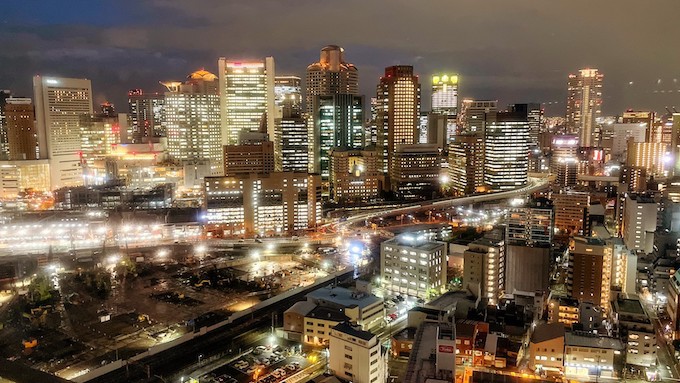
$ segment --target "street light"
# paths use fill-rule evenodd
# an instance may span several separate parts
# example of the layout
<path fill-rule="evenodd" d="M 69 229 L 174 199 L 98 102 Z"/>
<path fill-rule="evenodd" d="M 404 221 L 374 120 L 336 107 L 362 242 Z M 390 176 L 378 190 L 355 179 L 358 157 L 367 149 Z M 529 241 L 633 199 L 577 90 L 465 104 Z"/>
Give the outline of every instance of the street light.
<path fill-rule="evenodd" d="M 198 357 L 198 364 L 200 367 L 201 363 L 201 359 L 202 359 L 204 355 L 203 354 L 199 354 Z"/>

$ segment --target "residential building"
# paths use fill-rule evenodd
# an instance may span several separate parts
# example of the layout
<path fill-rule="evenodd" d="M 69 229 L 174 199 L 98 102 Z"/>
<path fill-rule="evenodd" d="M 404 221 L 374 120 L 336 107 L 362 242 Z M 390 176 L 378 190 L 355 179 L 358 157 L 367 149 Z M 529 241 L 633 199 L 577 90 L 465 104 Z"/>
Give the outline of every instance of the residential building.
<path fill-rule="evenodd" d="M 534 200 L 525 207 L 513 207 L 509 208 L 506 218 L 506 240 L 508 244 L 517 244 L 535 246 L 550 246 L 552 243 L 554 230 L 554 218 L 553 205 L 551 201 L 546 199 Z"/>
<path fill-rule="evenodd" d="M 133 89 L 128 92 L 128 113 L 130 120 L 129 130 L 122 138 L 127 143 L 137 144 L 157 140 L 157 138 L 166 136 L 165 128 L 163 125 L 163 118 L 165 99 L 164 93 L 146 93 L 141 89 Z"/>
<path fill-rule="evenodd" d="M 387 351 L 382 347 L 382 343 L 378 337 L 372 333 L 352 326 L 345 322 L 335 326 L 330 330 L 329 353 L 329 369 L 336 376 L 344 380 L 359 383 L 385 383 L 389 374 L 387 370 Z"/>
<path fill-rule="evenodd" d="M 628 193 L 625 198 L 623 215 L 622 230 L 622 235 L 624 243 L 628 249 L 643 252 L 648 255 L 653 251 L 654 243 L 654 233 L 656 230 L 657 224 L 658 204 L 653 197 L 639 194 Z"/>
<path fill-rule="evenodd" d="M 48 158 L 50 166 L 50 184 L 53 189 L 69 186 L 78 186 L 83 184 L 83 175 L 79 155 L 81 148 L 81 141 L 79 135 L 79 119 L 81 114 L 93 114 L 91 80 L 67 78 L 34 76 L 33 80 L 38 144 L 41 151 L 39 158 Z M 41 152 L 44 147 L 45 155 Z"/>
<path fill-rule="evenodd" d="M 403 234 L 381 243 L 381 281 L 386 290 L 395 293 L 426 299 L 434 295 L 440 295 L 446 283 L 446 264 L 447 246 L 445 242 L 432 241 L 426 240 L 423 236 L 415 237 L 409 234 Z"/>
<path fill-rule="evenodd" d="M 391 162 L 399 145 L 412 145 L 419 141 L 417 130 L 420 112 L 420 83 L 411 66 L 400 65 L 385 68 L 385 73 L 380 79 L 377 89 L 377 146 L 381 161 L 380 166 L 385 174 L 394 168 Z"/>
<path fill-rule="evenodd" d="M 485 157 L 484 170 L 484 176 L 485 184 L 489 189 L 498 191 L 514 189 L 526 184 L 528 178 L 529 124 L 526 115 L 518 112 L 502 112 L 496 114 L 496 120 L 486 127 L 484 131 L 484 153 Z"/>
<path fill-rule="evenodd" d="M 392 155 L 392 166 L 389 173 L 390 188 L 399 198 L 408 199 L 433 199 L 433 193 L 437 192 L 440 183 L 442 156 L 436 145 L 426 144 L 416 144 L 412 145 L 399 145 L 396 150 Z"/>
<path fill-rule="evenodd" d="M 199 70 L 188 75 L 185 82 L 164 82 L 166 89 L 163 119 L 167 137 L 167 149 L 170 159 L 180 164 L 192 161 L 209 161 L 210 174 L 214 176 L 222 175 L 224 170 L 224 163 L 221 133 L 222 134 L 217 76 L 204 70 Z"/>
<path fill-rule="evenodd" d="M 612 320 L 618 333 L 626 344 L 626 364 L 645 368 L 656 366 L 657 360 L 657 343 L 655 326 L 637 296 L 623 293 L 618 295 L 612 302 Z"/>
<path fill-rule="evenodd" d="M 484 189 L 484 136 L 481 134 L 455 135 L 448 147 L 448 171 L 450 186 L 456 195 L 469 195 Z"/>
<path fill-rule="evenodd" d="M 338 148 L 333 148 L 330 153 L 330 193 L 331 199 L 339 203 L 367 202 L 376 200 L 379 196 L 382 189 L 383 181 L 383 173 L 378 171 L 378 163 L 377 152 L 374 150 L 349 150 Z"/>
<path fill-rule="evenodd" d="M 531 336 L 529 344 L 529 368 L 537 373 L 546 372 L 558 373 L 563 371 L 564 361 L 565 327 L 560 323 L 544 323 L 537 325 Z"/>
<path fill-rule="evenodd" d="M 568 82 L 568 90 L 566 120 L 566 128 L 572 133 L 579 134 L 579 142 L 582 147 L 588 147 L 595 146 L 596 134 L 596 120 L 601 114 L 603 75 L 596 69 L 587 68 L 580 70 L 578 74 L 570 74 Z"/>
<path fill-rule="evenodd" d="M 476 296 L 481 297 L 487 300 L 489 305 L 495 305 L 502 294 L 505 286 L 505 241 L 485 237 L 470 243 L 468 248 L 464 253 L 464 261 L 463 286 L 472 291 Z"/>
<path fill-rule="evenodd" d="M 644 125 L 633 123 L 622 124 L 618 123 L 606 124 L 602 126 L 599 142 L 599 146 L 603 148 L 606 156 L 609 160 L 619 162 L 625 162 L 629 146 L 633 143 L 644 143 L 647 131 Z"/>
<path fill-rule="evenodd" d="M 220 107 L 222 132 L 221 130 L 222 145 L 230 145 L 239 143 L 239 135 L 244 132 L 263 132 L 268 134 L 270 141 L 275 137 L 275 120 L 276 116 L 275 97 L 275 65 L 273 57 L 267 57 L 263 60 L 241 61 L 221 57 L 218 61 L 219 73 L 219 87 Z"/>
<path fill-rule="evenodd" d="M 649 111 L 636 111 L 629 109 L 623 113 L 621 122 L 625 124 L 633 123 L 644 127 L 646 131 L 645 142 L 662 142 L 662 139 L 658 133 L 655 129 L 656 120 L 656 116 L 655 112 Z"/>
<path fill-rule="evenodd" d="M 40 151 L 35 124 L 35 117 L 33 101 L 29 98 L 20 98 L 10 97 L 5 99 L 4 112 L 4 134 L 6 137 L 7 150 L 6 151 L 7 157 L 10 161 L 23 160 L 35 160 L 40 158 Z"/>
<path fill-rule="evenodd" d="M 612 248 L 601 239 L 590 237 L 575 237 L 573 249 L 569 251 L 567 283 L 568 294 L 572 298 L 598 305 L 607 311 L 609 307 L 611 286 L 612 264 Z"/>
<path fill-rule="evenodd" d="M 548 323 L 561 323 L 565 327 L 570 329 L 575 324 L 580 323 L 580 305 L 578 300 L 566 297 L 558 297 L 550 299 L 548 306 Z"/>
<path fill-rule="evenodd" d="M 669 157 L 668 150 L 668 144 L 657 142 L 652 143 L 648 142 L 635 142 L 629 141 L 628 145 L 626 165 L 638 167 L 646 169 L 648 174 L 658 176 L 666 176 L 668 169 L 666 169 L 666 161 Z"/>
<path fill-rule="evenodd" d="M 572 234 L 581 234 L 583 233 L 586 210 L 590 203 L 590 195 L 586 192 L 579 192 L 567 191 L 559 194 L 553 194 L 551 197 L 553 203 L 555 215 L 555 227 L 562 232 Z"/>
<path fill-rule="evenodd" d="M 340 94 L 359 95 L 358 79 L 359 79 L 358 71 L 355 65 L 345 61 L 344 56 L 344 49 L 335 45 L 330 45 L 321 49 L 319 61 L 308 66 L 306 76 L 306 110 L 309 115 L 314 114 L 313 101 L 315 96 L 326 96 L 336 94 Z"/>

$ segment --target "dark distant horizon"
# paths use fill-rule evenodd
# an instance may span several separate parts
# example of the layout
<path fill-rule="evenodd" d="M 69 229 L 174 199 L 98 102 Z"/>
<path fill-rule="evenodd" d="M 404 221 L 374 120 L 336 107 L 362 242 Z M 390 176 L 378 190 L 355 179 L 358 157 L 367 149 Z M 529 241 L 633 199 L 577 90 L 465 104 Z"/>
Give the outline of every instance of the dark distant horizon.
<path fill-rule="evenodd" d="M 0 89 L 11 89 L 14 95 L 32 97 L 32 76 L 36 74 L 91 79 L 96 103 L 111 100 L 122 113 L 127 110 L 126 97 L 128 89 L 141 88 L 146 92 L 163 91 L 158 81 L 179 80 L 200 67 L 217 74 L 217 59 L 222 56 L 235 59 L 275 57 L 278 75 L 297 75 L 304 79 L 306 65 L 318 60 L 319 49 L 332 43 L 344 47 L 347 60 L 359 68 L 361 93 L 369 100 L 385 67 L 397 64 L 413 65 L 421 79 L 423 110 L 430 110 L 430 76 L 437 71 L 460 74 L 460 98 L 497 99 L 502 107 L 512 103 L 544 102 L 547 115 L 564 116 L 568 74 L 586 67 L 598 68 L 604 75 L 603 115 L 617 115 L 628 109 L 663 111 L 666 106 L 680 107 L 680 52 L 671 48 L 680 40 L 680 28 L 672 28 L 675 12 L 659 11 L 678 8 L 677 0 L 657 0 L 654 7 L 630 0 L 594 3 L 584 0 L 540 3 L 534 0 L 491 0 L 486 2 L 431 0 L 426 6 L 405 0 L 322 2 L 315 0 L 299 0 L 291 4 L 274 0 L 238 1 L 205 0 L 188 2 L 172 0 L 97 2 L 74 0 L 66 7 L 57 3 L 5 1 L 0 21 Z"/>

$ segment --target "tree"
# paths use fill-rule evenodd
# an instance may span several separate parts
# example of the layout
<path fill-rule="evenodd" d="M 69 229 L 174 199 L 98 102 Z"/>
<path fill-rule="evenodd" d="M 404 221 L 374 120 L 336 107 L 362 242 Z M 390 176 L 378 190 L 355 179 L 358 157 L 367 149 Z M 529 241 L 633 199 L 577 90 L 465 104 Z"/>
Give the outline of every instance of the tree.
<path fill-rule="evenodd" d="M 31 302 L 37 304 L 48 300 L 52 298 L 50 280 L 44 275 L 39 275 L 33 280 L 29 286 L 28 291 L 28 295 Z"/>

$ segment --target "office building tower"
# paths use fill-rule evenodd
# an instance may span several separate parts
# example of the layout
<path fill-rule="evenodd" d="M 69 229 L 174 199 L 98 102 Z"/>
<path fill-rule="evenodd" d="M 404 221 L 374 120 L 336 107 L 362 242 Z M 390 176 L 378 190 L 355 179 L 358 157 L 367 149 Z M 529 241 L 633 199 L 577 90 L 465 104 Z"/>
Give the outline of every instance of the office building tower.
<path fill-rule="evenodd" d="M 551 198 L 553 202 L 555 215 L 555 228 L 565 233 L 573 235 L 583 234 L 585 217 L 587 208 L 590 204 L 590 197 L 589 193 L 568 191 L 558 194 L 553 194 Z"/>
<path fill-rule="evenodd" d="M 437 74 L 432 76 L 432 85 L 431 108 L 432 112 L 442 114 L 453 116 L 457 116 L 458 100 L 458 74 Z"/>
<path fill-rule="evenodd" d="M 453 136 L 459 133 L 457 125 L 458 101 L 458 86 L 459 76 L 456 74 L 434 74 L 432 78 L 431 112 L 437 114 L 447 116 L 445 134 L 446 140 L 444 144 L 447 144 Z M 433 143 L 431 140 L 429 143 Z"/>
<path fill-rule="evenodd" d="M 329 153 L 332 148 L 339 148 L 358 149 L 362 148 L 364 143 L 363 96 L 357 96 L 349 94 L 333 94 L 329 95 L 321 95 L 313 97 L 313 122 L 314 126 L 312 138 L 309 146 L 313 153 L 311 157 L 313 160 L 311 173 L 321 173 L 323 181 L 329 178 Z"/>
<path fill-rule="evenodd" d="M 633 123 L 644 127 L 646 131 L 645 142 L 662 142 L 662 130 L 657 128 L 659 125 L 657 124 L 655 112 L 649 111 L 635 111 L 630 109 L 625 111 L 622 116 L 621 122 L 625 124 Z"/>
<path fill-rule="evenodd" d="M 8 155 L 7 138 L 7 132 L 4 108 L 6 104 L 6 99 L 11 97 L 11 90 L 4 90 L 0 89 L 0 160 L 7 159 Z"/>
<path fill-rule="evenodd" d="M 625 162 L 626 154 L 627 147 L 630 142 L 643 143 L 647 134 L 647 130 L 644 125 L 636 123 L 631 123 L 623 124 L 616 123 L 603 125 L 600 133 L 599 146 L 603 148 L 607 159 L 618 162 Z"/>
<path fill-rule="evenodd" d="M 302 114 L 299 107 L 284 105 L 281 109 L 281 115 L 276 120 L 276 130 L 274 139 L 275 151 L 275 167 L 276 171 L 291 172 L 298 172 L 303 173 L 309 171 L 309 140 L 308 121 Z"/>
<path fill-rule="evenodd" d="M 475 296 L 488 300 L 488 305 L 496 305 L 502 293 L 505 286 L 505 242 L 502 240 L 484 237 L 469 244 L 467 249 L 464 253 L 464 263 L 463 286 L 472 291 Z"/>
<path fill-rule="evenodd" d="M 417 236 L 406 233 L 381 243 L 381 282 L 386 290 L 392 293 L 427 299 L 434 295 L 438 295 L 442 292 L 446 282 L 446 266 L 447 246 L 446 242 L 430 241 L 423 236 Z"/>
<path fill-rule="evenodd" d="M 311 115 L 314 113 L 313 103 L 316 96 L 326 96 L 336 94 L 343 94 L 358 95 L 359 91 L 358 82 L 359 78 L 357 69 L 353 64 L 349 63 L 344 60 L 344 49 L 338 46 L 330 45 L 321 49 L 319 61 L 308 66 L 306 76 L 306 112 Z"/>
<path fill-rule="evenodd" d="M 624 243 L 629 250 L 643 252 L 650 255 L 654 248 L 654 235 L 657 225 L 658 203 L 650 196 L 631 193 L 627 193 L 624 203 L 622 229 L 622 235 Z"/>
<path fill-rule="evenodd" d="M 498 111 L 498 100 L 478 100 L 464 99 L 461 104 L 461 109 L 458 116 L 459 124 L 462 129 L 462 133 L 483 133 L 485 127 L 495 121 L 496 114 Z"/>
<path fill-rule="evenodd" d="M 388 66 L 381 78 L 377 90 L 378 107 L 377 112 L 377 147 L 379 152 L 382 171 L 386 173 L 392 168 L 392 158 L 399 145 L 412 145 L 419 141 L 417 129 L 419 123 L 420 109 L 420 86 L 418 78 L 413 72 L 413 66 Z"/>
<path fill-rule="evenodd" d="M 251 173 L 260 174 L 268 174 L 275 171 L 274 146 L 272 141 L 259 141 L 261 142 L 243 143 L 236 145 L 224 145 L 224 176 L 230 176 L 247 175 Z"/>
<path fill-rule="evenodd" d="M 602 239 L 589 237 L 574 237 L 574 249 L 569 252 L 567 284 L 568 293 L 571 298 L 601 306 L 605 310 L 609 307 L 611 283 L 612 253 L 611 246 L 605 243 Z"/>
<path fill-rule="evenodd" d="M 382 189 L 383 179 L 383 173 L 378 170 L 378 163 L 377 152 L 374 150 L 351 150 L 339 148 L 332 148 L 330 154 L 330 195 L 332 200 L 338 203 L 354 203 L 375 201 L 379 196 Z"/>
<path fill-rule="evenodd" d="M 83 168 L 83 177 L 86 186 L 103 184 L 108 180 L 107 175 L 108 171 L 106 157 L 112 154 L 116 146 L 120 143 L 121 139 L 120 134 L 121 130 L 118 115 L 107 115 L 101 113 L 92 115 L 84 114 L 80 116 L 79 125 L 81 144 L 81 165 Z"/>
<path fill-rule="evenodd" d="M 449 145 L 448 152 L 449 167 L 448 171 L 450 188 L 457 195 L 468 195 L 484 189 L 484 136 L 480 133 L 474 134 L 460 135 L 453 137 L 452 141 Z"/>
<path fill-rule="evenodd" d="M 163 119 L 165 96 L 163 93 L 144 93 L 142 89 L 133 89 L 128 92 L 128 113 L 130 121 L 130 125 L 124 141 L 132 144 L 145 143 L 155 140 L 154 138 L 166 136 L 163 124 Z"/>
<path fill-rule="evenodd" d="M 456 121 L 455 116 L 450 116 L 443 114 L 432 113 L 422 114 L 420 120 L 421 129 L 418 143 L 424 143 L 436 145 L 438 149 L 445 151 L 449 143 L 451 142 L 454 135 L 449 132 L 456 132 Z M 426 133 L 423 136 L 423 126 Z M 453 124 L 454 128 L 450 128 L 450 124 Z"/>
<path fill-rule="evenodd" d="M 104 101 L 103 103 L 99 104 L 99 109 L 98 113 L 104 117 L 113 117 L 117 115 L 116 109 L 114 104 L 108 101 Z"/>
<path fill-rule="evenodd" d="M 78 186 L 83 184 L 83 177 L 79 155 L 81 148 L 81 142 L 79 134 L 79 124 L 80 114 L 93 114 L 92 93 L 90 80 L 66 78 L 36 76 L 33 78 L 35 111 L 36 115 L 38 144 L 42 152 L 44 147 L 45 156 L 41 153 L 40 158 L 48 158 L 50 170 L 50 185 L 54 190 L 63 187 Z"/>
<path fill-rule="evenodd" d="M 164 119 L 163 124 L 166 128 L 167 142 L 167 151 L 170 158 L 179 163 L 185 163 L 195 161 L 209 161 L 211 175 L 223 175 L 223 150 L 222 145 L 220 111 L 220 97 L 218 93 L 218 85 L 217 76 L 204 70 L 200 70 L 190 74 L 185 82 L 170 82 L 162 83 L 169 89 L 165 94 Z"/>
<path fill-rule="evenodd" d="M 275 76 L 274 83 L 274 89 L 275 105 L 280 108 L 286 105 L 296 110 L 301 111 L 302 105 L 302 95 L 301 78 L 296 76 Z"/>
<path fill-rule="evenodd" d="M 222 139 L 225 146 L 239 143 L 239 135 L 243 132 L 263 132 L 268 134 L 271 141 L 274 137 L 276 113 L 275 102 L 275 66 L 273 57 L 267 57 L 261 61 L 232 61 L 223 57 L 218 60 L 219 74 L 219 85 L 220 105 L 222 116 Z"/>
<path fill-rule="evenodd" d="M 581 69 L 578 74 L 570 74 L 568 81 L 568 90 L 566 120 L 566 127 L 570 133 L 578 134 L 580 138 L 580 146 L 585 147 L 596 146 L 596 120 L 601 114 L 603 75 L 596 69 Z"/>
<path fill-rule="evenodd" d="M 671 157 L 668 151 L 668 145 L 664 143 L 654 142 L 633 142 L 631 139 L 628 143 L 626 165 L 645 168 L 648 174 L 656 176 L 663 176 L 667 175 L 670 169 L 666 169 L 667 165 L 667 159 Z"/>
<path fill-rule="evenodd" d="M 395 193 L 398 198 L 409 199 L 432 199 L 439 188 L 440 183 L 442 156 L 441 152 L 436 145 L 426 144 L 414 144 L 412 145 L 398 145 L 396 150 L 392 156 L 392 167 L 389 172 L 390 188 Z"/>
<path fill-rule="evenodd" d="M 30 160 L 0 161 L 0 198 L 11 200 L 16 199 L 20 194 L 30 190 L 36 193 L 51 192 L 49 164 L 47 159 L 39 159 L 37 160 Z"/>
<path fill-rule="evenodd" d="M 538 138 L 540 132 L 545 124 L 544 110 L 539 103 L 528 103 L 524 104 L 513 104 L 508 107 L 509 112 L 517 113 L 525 117 L 529 125 L 529 142 L 531 146 L 537 146 L 539 141 Z"/>
<path fill-rule="evenodd" d="M 507 190 L 516 188 L 527 183 L 529 143 L 529 125 L 525 115 L 511 112 L 504 112 L 496 114 L 496 120 L 484 129 L 485 153 L 484 177 L 486 186 L 491 190 Z"/>
<path fill-rule="evenodd" d="M 557 135 L 552 137 L 551 148 L 550 173 L 556 175 L 556 184 L 561 187 L 571 187 L 576 185 L 577 181 L 579 148 L 578 136 L 572 135 Z"/>
<path fill-rule="evenodd" d="M 350 381 L 358 383 L 386 383 L 388 374 L 387 367 L 387 352 L 379 338 L 370 332 L 343 322 L 329 329 L 330 333 L 329 348 L 329 367 L 333 374 L 344 381 Z"/>
<path fill-rule="evenodd" d="M 321 183 L 319 175 L 310 175 L 306 173 L 276 172 L 260 175 L 251 173 L 247 176 L 235 177 L 206 177 L 204 181 L 205 202 L 204 207 L 206 213 L 207 229 L 219 236 L 230 235 L 260 236 L 290 234 L 298 233 L 314 227 L 321 218 Z"/>
<path fill-rule="evenodd" d="M 40 149 L 38 145 L 37 132 L 35 126 L 35 117 L 33 101 L 29 98 L 15 98 L 11 97 L 6 99 L 4 109 L 4 117 L 5 131 L 7 138 L 7 156 L 10 161 L 15 160 L 35 160 L 39 158 L 40 153 Z"/>

